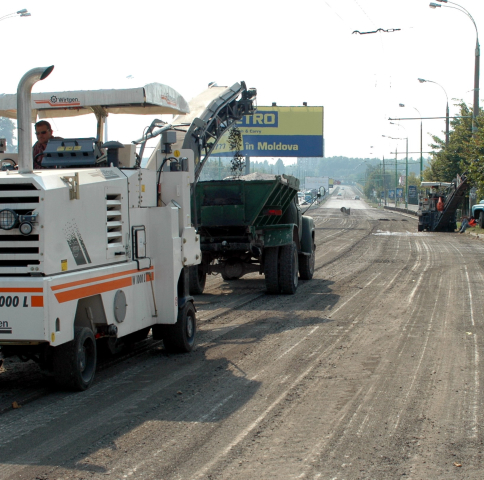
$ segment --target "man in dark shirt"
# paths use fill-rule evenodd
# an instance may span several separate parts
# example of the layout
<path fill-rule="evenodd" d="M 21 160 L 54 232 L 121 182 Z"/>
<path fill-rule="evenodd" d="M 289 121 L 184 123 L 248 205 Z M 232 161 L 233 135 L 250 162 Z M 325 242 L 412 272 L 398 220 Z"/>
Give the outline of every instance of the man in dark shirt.
<path fill-rule="evenodd" d="M 34 169 L 41 169 L 42 165 L 43 155 L 41 155 L 44 151 L 46 147 L 49 140 L 58 138 L 60 137 L 54 137 L 52 129 L 50 123 L 44 120 L 41 120 L 35 124 L 35 133 L 37 137 L 37 141 L 33 147 L 33 151 Z"/>

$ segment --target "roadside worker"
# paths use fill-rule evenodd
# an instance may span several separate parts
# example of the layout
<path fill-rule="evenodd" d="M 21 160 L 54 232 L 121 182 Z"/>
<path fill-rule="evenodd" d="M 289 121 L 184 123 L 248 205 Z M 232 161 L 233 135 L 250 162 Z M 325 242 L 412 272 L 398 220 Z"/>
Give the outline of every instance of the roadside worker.
<path fill-rule="evenodd" d="M 44 152 L 48 142 L 51 139 L 58 139 L 62 137 L 54 137 L 52 129 L 50 123 L 44 120 L 41 120 L 35 124 L 35 133 L 37 137 L 37 141 L 33 147 L 33 155 L 34 169 L 41 169 L 43 157 L 42 153 Z"/>
<path fill-rule="evenodd" d="M 465 231 L 469 225 L 469 222 L 468 217 L 464 216 L 461 219 L 461 227 L 459 231 L 460 234 L 465 233 Z"/>

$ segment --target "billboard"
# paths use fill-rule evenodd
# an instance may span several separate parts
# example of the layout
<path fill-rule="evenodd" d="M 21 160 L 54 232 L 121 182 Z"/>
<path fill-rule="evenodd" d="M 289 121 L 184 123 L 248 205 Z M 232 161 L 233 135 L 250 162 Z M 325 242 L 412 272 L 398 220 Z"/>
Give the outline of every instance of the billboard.
<path fill-rule="evenodd" d="M 322 185 L 326 191 L 329 191 L 329 177 L 314 177 L 306 176 L 305 179 L 305 189 L 308 190 L 317 189 L 318 191 Z"/>
<path fill-rule="evenodd" d="M 417 198 L 417 187 L 418 186 L 410 185 L 408 187 L 408 194 L 409 198 Z"/>
<path fill-rule="evenodd" d="M 403 197 L 403 188 L 396 188 L 396 195 L 398 199 L 404 198 Z"/>
<path fill-rule="evenodd" d="M 236 124 L 242 135 L 242 144 L 240 150 L 241 155 L 253 157 L 324 157 L 323 119 L 324 115 L 324 107 L 320 106 L 316 107 L 273 106 L 269 107 L 260 106 L 254 114 L 246 116 Z M 234 154 L 229 145 L 228 138 L 230 129 L 222 137 L 210 156 L 230 156 Z"/>

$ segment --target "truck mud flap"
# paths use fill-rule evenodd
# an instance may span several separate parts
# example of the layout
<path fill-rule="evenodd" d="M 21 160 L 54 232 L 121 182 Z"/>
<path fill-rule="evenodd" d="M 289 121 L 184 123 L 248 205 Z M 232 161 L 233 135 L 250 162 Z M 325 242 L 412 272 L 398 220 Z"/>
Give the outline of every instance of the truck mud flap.
<path fill-rule="evenodd" d="M 301 248 L 301 252 L 310 255 L 312 252 L 313 246 L 313 242 L 314 222 L 313 218 L 308 216 L 302 216 L 302 227 Z"/>
<path fill-rule="evenodd" d="M 272 247 L 285 245 L 290 244 L 294 241 L 294 236 L 293 234 L 295 225 L 290 224 L 288 225 L 281 225 L 265 226 L 263 230 L 264 242 L 264 247 Z"/>

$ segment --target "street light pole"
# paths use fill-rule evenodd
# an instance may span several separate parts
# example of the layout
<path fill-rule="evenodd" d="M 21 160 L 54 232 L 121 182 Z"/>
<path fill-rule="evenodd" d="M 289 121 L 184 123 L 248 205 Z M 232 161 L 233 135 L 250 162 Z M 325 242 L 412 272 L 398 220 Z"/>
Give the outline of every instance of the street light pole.
<path fill-rule="evenodd" d="M 470 12 L 460 5 L 456 3 L 446 0 L 436 0 L 439 2 L 447 4 L 448 2 L 456 7 L 452 7 L 449 5 L 443 5 L 447 8 L 452 8 L 457 10 L 465 14 L 472 22 L 475 28 L 476 32 L 475 62 L 474 75 L 474 88 L 473 105 L 472 128 L 472 132 L 474 135 L 477 130 L 477 125 L 476 118 L 479 114 L 479 86 L 480 64 L 480 48 L 478 36 L 478 30 L 475 22 Z M 429 6 L 434 9 L 438 7 L 442 7 L 443 6 L 432 2 Z"/>
<path fill-rule="evenodd" d="M 407 135 L 406 142 L 406 167 L 405 186 L 405 208 L 408 209 L 408 137 Z"/>
<path fill-rule="evenodd" d="M 419 115 L 421 120 L 420 127 L 420 180 L 422 183 L 423 179 L 423 167 L 422 138 L 422 124 L 423 122 L 422 117 L 419 111 L 416 107 L 411 107 L 416 110 Z M 399 104 L 400 107 L 405 107 L 405 105 L 403 104 Z M 447 121 L 448 119 L 448 107 L 447 109 Z M 446 137 L 448 143 L 448 134 Z M 408 157 L 408 153 L 407 151 L 407 155 Z"/>
<path fill-rule="evenodd" d="M 447 148 L 449 144 L 449 107 L 448 96 L 446 91 L 443 86 L 438 83 L 434 81 L 428 80 L 422 78 L 418 78 L 418 82 L 423 83 L 427 82 L 429 83 L 433 83 L 441 87 L 445 94 L 447 103 L 446 104 L 446 134 L 446 138 L 445 143 Z"/>
<path fill-rule="evenodd" d="M 405 187 L 405 200 L 406 208 L 408 208 L 408 132 L 407 136 L 403 138 L 398 138 L 382 135 L 383 137 L 390 138 L 396 140 L 406 140 L 406 158 L 405 162 L 406 166 Z M 395 207 L 396 205 L 396 190 L 398 182 L 397 165 L 397 148 L 394 155 L 396 155 L 395 160 L 396 185 L 395 192 Z M 402 128 L 406 131 L 406 129 L 401 125 L 390 122 L 390 124 L 396 125 Z"/>
<path fill-rule="evenodd" d="M 384 197 L 384 205 L 387 206 L 387 200 L 386 189 L 385 172 L 385 159 L 383 155 L 383 180 L 382 178 Z"/>

